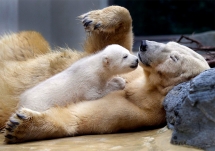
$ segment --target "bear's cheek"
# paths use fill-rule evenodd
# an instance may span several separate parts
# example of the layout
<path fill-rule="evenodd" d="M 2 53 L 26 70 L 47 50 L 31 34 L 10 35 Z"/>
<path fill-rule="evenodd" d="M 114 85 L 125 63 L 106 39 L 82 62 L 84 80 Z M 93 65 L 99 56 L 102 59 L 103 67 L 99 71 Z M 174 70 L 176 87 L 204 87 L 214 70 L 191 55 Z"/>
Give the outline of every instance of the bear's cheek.
<path fill-rule="evenodd" d="M 138 53 L 138 57 L 140 64 L 141 65 L 150 66 L 150 62 L 151 62 L 149 58 L 145 55 Z"/>
<path fill-rule="evenodd" d="M 176 77 L 181 76 L 179 75 L 183 72 L 182 71 L 181 63 L 177 62 L 177 63 L 171 60 L 172 59 L 167 59 L 166 61 L 161 64 L 157 65 L 156 70 L 159 73 L 163 73 L 161 74 L 167 78 L 168 77 Z"/>
<path fill-rule="evenodd" d="M 157 56 L 154 55 L 147 58 L 145 59 L 148 60 L 149 65 L 153 68 L 157 68 L 156 67 L 161 65 L 166 66 L 164 65 L 169 63 L 169 61 L 166 56 L 163 56 L 158 54 Z"/>

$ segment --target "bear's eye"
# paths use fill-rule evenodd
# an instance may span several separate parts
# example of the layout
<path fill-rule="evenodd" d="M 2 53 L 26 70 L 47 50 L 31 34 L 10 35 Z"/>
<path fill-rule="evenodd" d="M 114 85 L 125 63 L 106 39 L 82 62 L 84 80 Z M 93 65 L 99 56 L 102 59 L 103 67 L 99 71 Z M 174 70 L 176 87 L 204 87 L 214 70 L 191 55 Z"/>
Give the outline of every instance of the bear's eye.
<path fill-rule="evenodd" d="M 123 57 L 124 59 L 128 57 L 127 55 Z"/>

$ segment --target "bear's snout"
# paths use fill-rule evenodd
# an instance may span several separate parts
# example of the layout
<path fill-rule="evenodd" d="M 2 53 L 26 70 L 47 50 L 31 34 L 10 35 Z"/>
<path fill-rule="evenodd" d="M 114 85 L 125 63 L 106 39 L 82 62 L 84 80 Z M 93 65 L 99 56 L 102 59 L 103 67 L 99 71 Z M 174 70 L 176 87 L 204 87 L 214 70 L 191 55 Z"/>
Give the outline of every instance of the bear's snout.
<path fill-rule="evenodd" d="M 140 51 L 146 51 L 147 50 L 146 47 L 147 47 L 146 40 L 142 40 L 141 42 Z"/>
<path fill-rule="evenodd" d="M 136 60 L 136 64 L 138 64 L 139 60 L 138 62 L 138 57 Z"/>
<path fill-rule="evenodd" d="M 138 57 L 132 64 L 130 67 L 131 68 L 137 68 L 139 62 L 138 59 Z"/>

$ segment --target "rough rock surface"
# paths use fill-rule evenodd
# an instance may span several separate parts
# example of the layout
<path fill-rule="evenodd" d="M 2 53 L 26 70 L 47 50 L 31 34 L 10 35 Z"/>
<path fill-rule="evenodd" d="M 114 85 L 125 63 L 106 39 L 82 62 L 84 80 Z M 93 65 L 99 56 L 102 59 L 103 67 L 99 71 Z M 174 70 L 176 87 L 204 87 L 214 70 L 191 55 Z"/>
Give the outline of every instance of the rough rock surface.
<path fill-rule="evenodd" d="M 188 82 L 182 83 L 174 87 L 168 94 L 165 99 L 163 104 L 166 111 L 166 116 L 168 127 L 173 130 L 171 141 L 174 144 L 189 145 L 208 150 L 215 147 L 215 68 L 212 68 L 203 72 L 192 80 Z"/>
<path fill-rule="evenodd" d="M 215 31 L 209 31 L 200 33 L 197 34 L 193 34 L 189 36 L 189 37 L 198 41 L 202 43 L 201 44 L 205 46 L 209 46 L 214 47 L 215 45 L 214 40 L 215 42 Z M 187 46 L 196 47 L 196 44 L 190 43 L 192 44 L 186 44 Z"/>

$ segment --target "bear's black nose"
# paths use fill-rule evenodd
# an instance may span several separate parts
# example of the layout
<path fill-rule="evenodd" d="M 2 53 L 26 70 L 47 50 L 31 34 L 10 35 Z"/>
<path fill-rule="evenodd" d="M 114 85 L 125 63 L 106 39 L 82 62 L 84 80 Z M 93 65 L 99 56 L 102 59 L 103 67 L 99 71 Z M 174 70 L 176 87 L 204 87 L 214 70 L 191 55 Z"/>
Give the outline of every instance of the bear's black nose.
<path fill-rule="evenodd" d="M 146 51 L 147 43 L 146 45 L 146 40 L 142 40 L 141 42 L 140 51 Z"/>
<path fill-rule="evenodd" d="M 139 61 L 138 60 L 137 58 L 136 61 L 137 65 Z"/>

